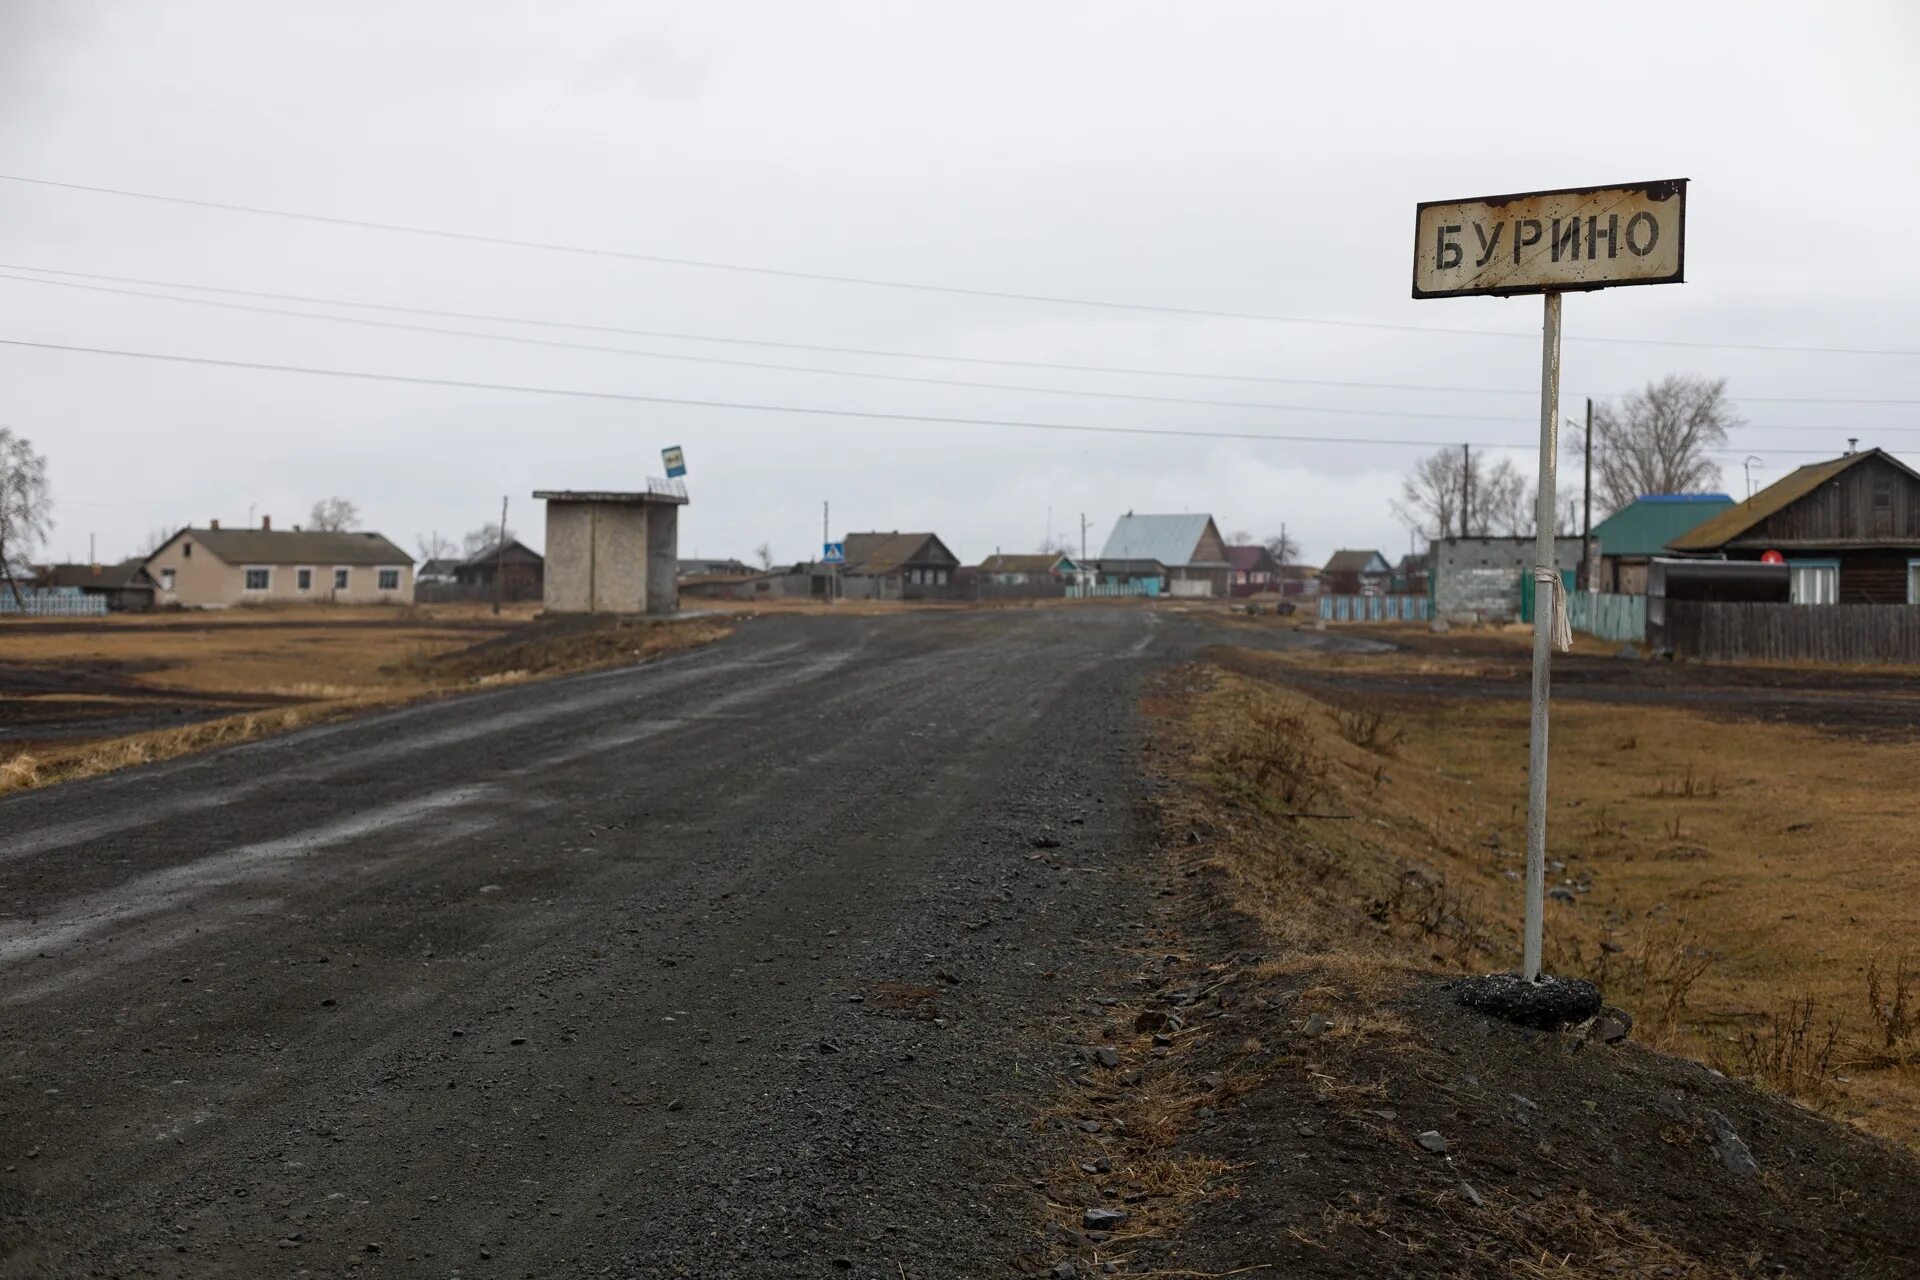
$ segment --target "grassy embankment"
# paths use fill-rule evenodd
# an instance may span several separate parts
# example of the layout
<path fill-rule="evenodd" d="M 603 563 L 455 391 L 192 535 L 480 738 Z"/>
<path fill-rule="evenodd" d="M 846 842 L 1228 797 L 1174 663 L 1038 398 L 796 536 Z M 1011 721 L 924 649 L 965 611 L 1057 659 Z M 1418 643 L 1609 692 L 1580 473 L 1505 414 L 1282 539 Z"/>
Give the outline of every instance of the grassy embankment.
<path fill-rule="evenodd" d="M 1912 832 L 1920 828 L 1920 753 L 1907 743 L 1857 741 L 1809 728 L 1716 718 L 1672 707 L 1563 702 L 1554 707 L 1548 883 L 1573 899 L 1547 903 L 1548 968 L 1592 978 L 1636 1017 L 1635 1039 L 1784 1093 L 1911 1147 L 1920 1147 L 1920 864 L 1911 857 Z M 1189 673 L 1183 691 L 1151 702 L 1170 769 L 1187 784 L 1163 804 L 1170 829 L 1202 832 L 1232 900 L 1293 954 L 1313 957 L 1331 985 L 1361 993 L 1403 989 L 1420 972 L 1505 969 L 1517 957 L 1526 808 L 1526 701 L 1304 692 L 1292 682 L 1302 665 L 1338 665 L 1345 675 L 1435 670 L 1446 661 L 1405 654 L 1341 658 L 1237 652 Z"/>

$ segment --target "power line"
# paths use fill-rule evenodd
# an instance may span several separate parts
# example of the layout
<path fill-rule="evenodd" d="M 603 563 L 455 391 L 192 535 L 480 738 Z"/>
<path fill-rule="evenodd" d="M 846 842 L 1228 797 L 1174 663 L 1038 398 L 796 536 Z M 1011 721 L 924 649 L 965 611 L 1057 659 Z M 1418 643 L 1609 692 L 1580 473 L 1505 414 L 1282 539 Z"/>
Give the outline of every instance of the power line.
<path fill-rule="evenodd" d="M 0 346 L 216 367 L 416 385 L 627 402 L 884 421 L 981 426 L 1118 435 L 1395 447 L 1450 447 L 1459 441 L 1284 434 L 1204 429 L 1183 430 L 896 413 L 664 396 L 452 379 L 354 370 L 343 370 L 0 338 Z M 1476 448 L 1526 449 L 1532 446 L 1525 442 L 1470 442 Z M 1772 453 L 1831 456 L 1831 450 L 1779 449 Z M 1724 449 L 1713 452 L 1737 453 L 1745 450 Z"/>
<path fill-rule="evenodd" d="M 1488 388 L 1296 378 L 1278 376 L 1036 361 L 805 343 L 561 321 L 491 313 L 448 310 L 260 290 L 249 290 L 195 283 L 80 272 L 26 265 L 0 263 L 0 270 L 64 276 L 79 279 L 204 292 L 414 315 L 684 341 L 774 348 L 832 354 L 1065 371 L 1219 381 L 1441 393 L 1499 394 L 1538 397 L 1538 388 Z"/>
<path fill-rule="evenodd" d="M 1212 407 L 1242 408 L 1341 415 L 1519 423 L 1534 421 L 1526 417 L 1235 401 L 950 379 L 866 371 L 845 370 L 571 342 L 270 307 L 211 299 L 182 297 L 66 281 L 40 279 L 0 272 L 0 279 L 125 296 L 329 322 L 573 350 L 766 370 L 938 386 Z"/>
<path fill-rule="evenodd" d="M 801 373 L 946 386 L 1206 406 L 1387 417 L 1412 417 L 1469 421 L 1532 422 L 1532 418 L 1293 405 L 1166 396 L 949 379 L 738 360 L 676 352 L 650 351 L 368 319 L 76 283 L 80 280 L 107 281 L 408 314 L 460 318 L 486 322 L 847 354 L 1075 371 L 1433 393 L 1494 394 L 1536 396 L 1538 390 L 1341 381 L 1000 360 L 688 334 L 364 302 L 320 296 L 238 289 L 0 263 L 0 279 L 124 296 L 301 318 L 556 348 Z M 1864 406 L 1907 406 L 1920 404 L 1920 399 L 1804 397 L 1733 395 L 1735 402 Z M 1744 429 L 1772 431 L 1814 430 L 1823 428 L 1743 424 Z M 67 281 L 12 274 L 20 270 L 75 278 Z"/>
<path fill-rule="evenodd" d="M 500 246 L 762 276 L 907 291 L 1168 315 L 1383 331 L 1538 340 L 1532 332 L 1454 328 L 1211 309 L 996 290 L 741 264 L 418 226 L 367 219 L 318 214 L 0 173 L 0 180 L 38 186 L 230 212 Z M 1688 348 L 1881 356 L 1917 356 L 1920 350 L 1847 348 L 1567 334 L 1565 341 Z"/>

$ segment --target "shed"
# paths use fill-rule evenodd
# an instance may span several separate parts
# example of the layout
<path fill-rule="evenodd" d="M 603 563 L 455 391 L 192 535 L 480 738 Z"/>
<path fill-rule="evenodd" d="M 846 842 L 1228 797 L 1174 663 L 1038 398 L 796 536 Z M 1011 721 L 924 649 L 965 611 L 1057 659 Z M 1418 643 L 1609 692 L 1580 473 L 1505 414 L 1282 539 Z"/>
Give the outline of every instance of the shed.
<path fill-rule="evenodd" d="M 678 509 L 688 502 L 684 485 L 677 481 L 651 479 L 643 491 L 545 490 L 534 492 L 533 497 L 546 502 L 546 558 L 543 597 L 547 611 L 558 613 L 670 613 L 678 608 L 676 561 Z"/>
<path fill-rule="evenodd" d="M 1592 536 L 1598 558 L 1598 570 L 1591 584 L 1598 591 L 1636 595 L 1647 594 L 1648 565 L 1656 557 L 1662 555 L 1669 542 L 1734 505 L 1733 499 L 1725 494 L 1661 494 L 1641 496 L 1592 527 Z"/>

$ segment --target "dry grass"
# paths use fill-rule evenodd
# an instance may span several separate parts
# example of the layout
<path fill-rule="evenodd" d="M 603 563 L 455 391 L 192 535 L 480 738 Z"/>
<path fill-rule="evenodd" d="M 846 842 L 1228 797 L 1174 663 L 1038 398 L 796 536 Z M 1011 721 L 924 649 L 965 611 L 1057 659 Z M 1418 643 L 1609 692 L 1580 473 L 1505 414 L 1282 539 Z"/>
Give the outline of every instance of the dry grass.
<path fill-rule="evenodd" d="M 1920 825 L 1920 753 L 1909 745 L 1854 741 L 1795 726 L 1714 720 L 1678 709 L 1565 702 L 1555 705 L 1548 881 L 1574 897 L 1548 903 L 1548 962 L 1559 971 L 1590 974 L 1635 1015 L 1642 1041 L 1740 1071 L 1910 1145 L 1920 1145 L 1920 1064 L 1915 1063 L 1916 979 L 1899 958 L 1920 955 L 1920 865 L 1909 856 L 1910 832 Z M 1404 737 L 1391 760 L 1352 740 L 1332 710 L 1285 683 L 1290 670 L 1317 657 L 1238 654 L 1240 673 L 1202 667 L 1170 737 L 1186 775 L 1204 782 L 1210 798 L 1184 801 L 1235 896 L 1282 944 L 1356 980 L 1388 984 L 1409 965 L 1444 971 L 1504 969 L 1517 955 L 1526 808 L 1527 705 L 1521 700 L 1418 699 L 1388 709 Z M 1277 782 L 1296 775 L 1317 779 L 1311 819 Z M 1339 658 L 1343 667 L 1365 670 L 1364 659 Z M 1369 926 L 1351 925 L 1358 904 Z"/>
<path fill-rule="evenodd" d="M 354 714 L 470 689 L 643 660 L 711 642 L 728 633 L 726 626 L 706 621 L 600 629 L 538 638 L 469 655 L 464 649 L 526 621 L 513 609 L 497 621 L 480 606 L 437 606 L 430 610 L 360 609 L 245 610 L 228 614 L 110 617 L 104 627 L 63 634 L 26 628 L 8 631 L 7 657 L 11 660 L 141 663 L 133 694 L 105 701 L 133 706 L 166 701 L 169 690 L 219 694 L 238 701 L 266 697 L 288 703 L 163 730 L 92 740 L 70 740 L 0 759 L 0 793 L 74 780 L 223 747 Z M 291 627 L 247 627 L 260 621 L 291 622 Z"/>

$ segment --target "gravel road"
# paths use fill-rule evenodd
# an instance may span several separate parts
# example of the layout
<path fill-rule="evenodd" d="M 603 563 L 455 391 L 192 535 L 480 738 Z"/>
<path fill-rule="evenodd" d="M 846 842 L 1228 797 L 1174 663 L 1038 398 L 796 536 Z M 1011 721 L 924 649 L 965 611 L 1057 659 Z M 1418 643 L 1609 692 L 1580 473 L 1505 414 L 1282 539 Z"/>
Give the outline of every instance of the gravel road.
<path fill-rule="evenodd" d="M 0 1276 L 1006 1276 L 1036 1240 L 1045 1144 L 1030 1122 L 1065 1054 L 1056 1020 L 1122 969 L 1155 875 L 1138 812 L 1135 703 L 1141 676 L 1200 641 L 1200 630 L 1142 609 L 759 619 L 716 646 L 646 666 L 444 701 L 0 802 Z"/>

